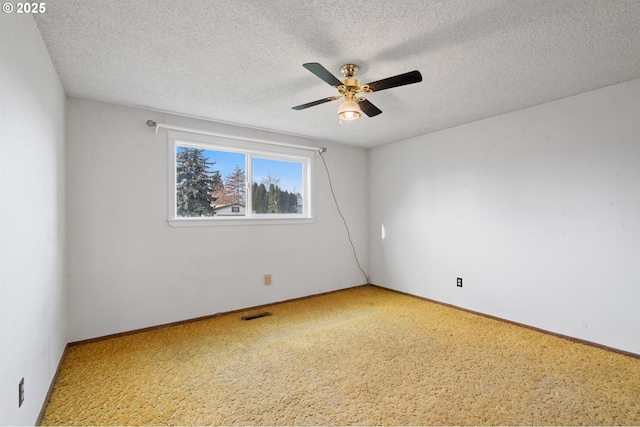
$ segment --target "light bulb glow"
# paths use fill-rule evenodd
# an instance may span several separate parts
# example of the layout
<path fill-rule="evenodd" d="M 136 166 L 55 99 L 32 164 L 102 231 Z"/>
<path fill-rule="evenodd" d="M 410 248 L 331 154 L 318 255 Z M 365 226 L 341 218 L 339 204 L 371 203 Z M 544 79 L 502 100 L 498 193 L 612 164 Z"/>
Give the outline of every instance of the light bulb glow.
<path fill-rule="evenodd" d="M 353 120 L 358 119 L 361 115 L 361 110 L 356 101 L 347 100 L 342 103 L 339 109 L 338 114 L 339 119 L 344 120 Z"/>

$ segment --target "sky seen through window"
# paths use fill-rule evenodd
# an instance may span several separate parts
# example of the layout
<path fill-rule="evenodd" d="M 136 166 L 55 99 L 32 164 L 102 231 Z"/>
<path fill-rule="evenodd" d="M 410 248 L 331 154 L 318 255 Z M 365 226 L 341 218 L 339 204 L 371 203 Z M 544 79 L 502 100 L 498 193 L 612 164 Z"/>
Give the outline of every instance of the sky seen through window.
<path fill-rule="evenodd" d="M 280 190 L 292 192 L 302 192 L 302 164 L 294 161 L 286 161 L 270 159 L 266 159 L 254 156 L 252 164 L 253 175 L 252 182 L 262 183 L 263 179 L 270 175 L 274 177 L 280 178 L 279 184 Z M 245 171 L 245 155 L 240 153 L 212 150 L 205 149 L 202 154 L 206 158 L 208 162 L 216 162 L 210 168 L 209 172 L 219 171 L 223 182 L 228 175 L 234 171 L 237 165 L 241 170 Z M 184 147 L 177 146 L 177 153 L 184 152 Z"/>

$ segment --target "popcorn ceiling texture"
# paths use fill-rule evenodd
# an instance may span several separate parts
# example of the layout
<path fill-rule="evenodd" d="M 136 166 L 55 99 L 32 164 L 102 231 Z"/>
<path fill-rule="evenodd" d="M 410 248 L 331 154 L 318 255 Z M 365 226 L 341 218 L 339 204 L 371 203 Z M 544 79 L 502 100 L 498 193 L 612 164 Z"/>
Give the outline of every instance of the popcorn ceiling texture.
<path fill-rule="evenodd" d="M 46 13 L 34 16 L 68 96 L 154 109 L 369 147 L 385 144 L 558 99 L 640 77 L 640 0 L 420 0 L 351 2 L 330 0 L 192 0 L 186 1 L 164 0 L 49 0 Z M 424 82 L 367 95 L 368 99 L 383 111 L 383 115 L 338 125 L 337 114 L 339 100 L 301 111 L 292 111 L 291 107 L 338 94 L 332 88 L 302 67 L 304 62 L 319 62 L 339 78 L 341 65 L 354 62 L 360 66 L 359 78 L 365 83 L 417 69 L 423 74 Z"/>
<path fill-rule="evenodd" d="M 250 321 L 241 320 L 249 311 L 68 348 L 44 418 L 43 425 L 640 425 L 640 360 L 374 287 L 365 286 L 298 301 L 277 304 L 267 309 L 274 315 Z"/>

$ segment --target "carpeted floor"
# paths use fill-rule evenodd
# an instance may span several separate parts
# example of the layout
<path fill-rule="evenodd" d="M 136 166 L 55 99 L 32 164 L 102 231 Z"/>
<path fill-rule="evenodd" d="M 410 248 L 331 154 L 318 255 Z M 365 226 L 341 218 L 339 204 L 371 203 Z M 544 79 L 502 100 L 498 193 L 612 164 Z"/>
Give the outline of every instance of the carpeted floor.
<path fill-rule="evenodd" d="M 374 287 L 366 286 L 307 299 L 275 305 L 265 309 L 274 315 L 244 322 L 241 317 L 254 312 L 235 313 L 197 322 L 81 345 L 69 346 L 43 420 L 43 425 L 640 425 L 640 360 Z"/>

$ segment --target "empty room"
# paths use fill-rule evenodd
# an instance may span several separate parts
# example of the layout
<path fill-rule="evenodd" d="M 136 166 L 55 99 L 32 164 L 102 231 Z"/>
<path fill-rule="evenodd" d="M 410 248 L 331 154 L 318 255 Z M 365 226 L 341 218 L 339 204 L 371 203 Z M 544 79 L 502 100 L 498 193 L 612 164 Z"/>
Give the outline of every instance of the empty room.
<path fill-rule="evenodd" d="M 0 425 L 640 425 L 640 0 L 430 0 L 346 2 L 311 0 L 50 1 L 30 3 L 4 1 L 0 25 Z"/>

